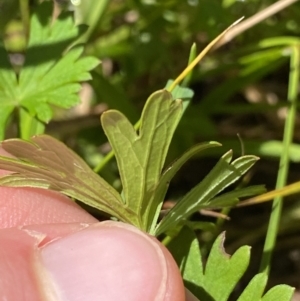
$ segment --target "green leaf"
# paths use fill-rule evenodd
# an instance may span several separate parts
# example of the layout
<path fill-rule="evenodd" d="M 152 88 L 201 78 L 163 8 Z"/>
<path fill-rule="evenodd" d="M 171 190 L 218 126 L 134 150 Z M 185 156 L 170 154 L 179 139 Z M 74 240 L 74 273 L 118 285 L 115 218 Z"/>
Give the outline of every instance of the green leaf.
<path fill-rule="evenodd" d="M 266 284 L 268 279 L 267 275 L 264 273 L 260 273 L 255 276 L 250 282 L 240 296 L 237 301 L 260 301 L 265 289 Z M 276 298 L 273 300 L 282 300 Z"/>
<path fill-rule="evenodd" d="M 245 272 L 249 264 L 250 258 L 250 247 L 246 246 L 241 247 L 231 256 L 225 253 L 223 245 L 225 237 L 224 232 L 219 236 L 214 243 L 206 263 L 205 267 L 203 267 L 201 256 L 201 249 L 197 238 L 194 232 L 188 226 L 183 226 L 179 233 L 170 242 L 167 246 L 173 256 L 179 267 L 184 280 L 185 286 L 197 297 L 202 301 L 227 301 L 230 295 Z M 268 278 L 266 274 L 261 273 L 256 275 L 250 282 L 240 296 L 237 301 L 272 301 L 276 300 L 285 301 L 290 301 L 292 297 L 294 289 L 286 285 L 279 285 L 272 288 L 263 296 Z"/>
<path fill-rule="evenodd" d="M 255 185 L 257 186 L 252 186 L 241 188 L 236 189 L 233 191 L 226 193 L 223 194 L 211 200 L 210 205 L 208 208 L 216 208 L 228 206 L 232 206 L 234 202 L 235 203 L 238 203 L 239 199 L 239 198 L 252 196 L 264 193 L 266 190 L 264 186 L 262 185 Z"/>
<path fill-rule="evenodd" d="M 122 113 L 112 110 L 104 113 L 101 117 L 102 125 L 104 130 L 115 153 L 123 187 L 123 194 L 125 202 L 132 211 L 138 212 L 142 219 L 141 221 L 140 228 L 146 230 L 148 222 L 143 217 L 149 209 L 149 200 L 154 191 L 160 177 L 167 153 L 173 134 L 182 115 L 182 106 L 180 100 L 173 100 L 172 95 L 165 90 L 154 92 L 148 99 L 143 111 L 141 119 L 141 126 L 138 135 L 132 125 Z"/>
<path fill-rule="evenodd" d="M 181 99 L 183 103 L 183 112 L 185 111 L 189 104 L 191 100 L 194 95 L 194 91 L 189 88 L 183 87 L 179 85 L 177 85 L 173 90 L 172 92 L 171 92 L 174 99 Z M 167 85 L 166 83 L 165 89 L 169 89 L 167 88 L 170 87 L 174 81 L 175 80 L 168 80 Z"/>
<path fill-rule="evenodd" d="M 156 229 L 155 234 L 158 235 L 175 226 L 180 220 L 188 218 L 193 213 L 201 209 L 211 207 L 211 200 L 219 193 L 231 184 L 238 180 L 241 176 L 249 170 L 258 159 L 256 156 L 243 156 L 230 163 L 232 157 L 232 153 L 230 150 L 222 157 L 216 165 L 204 179 L 203 181 L 196 186 L 175 205 L 163 219 Z M 229 206 L 231 204 L 226 203 L 225 206 Z M 234 203 L 234 199 L 232 203 Z"/>
<path fill-rule="evenodd" d="M 197 55 L 197 46 L 195 42 L 194 42 L 191 47 L 190 50 L 188 62 L 188 66 L 190 64 L 196 59 Z M 188 86 L 193 76 L 194 70 L 193 68 L 185 77 L 182 82 L 181 85 L 184 87 Z M 189 97 L 192 98 L 193 96 Z M 194 93 L 193 94 L 194 96 Z"/>
<path fill-rule="evenodd" d="M 298 45 L 300 41 L 299 37 L 287 36 L 276 36 L 278 37 L 264 39 L 260 41 L 259 40 L 258 46 L 262 48 L 265 48 L 277 46 L 287 46 Z"/>
<path fill-rule="evenodd" d="M 276 300 L 285 301 L 291 301 L 293 297 L 294 290 L 295 289 L 287 285 L 278 285 L 272 288 L 263 296 L 262 301 L 272 301 Z"/>
<path fill-rule="evenodd" d="M 225 235 L 223 232 L 216 240 L 212 248 L 207 261 L 204 274 L 203 283 L 203 288 L 207 295 L 211 296 L 213 300 L 222 301 L 226 301 L 236 285 L 239 280 L 245 272 L 249 264 L 250 256 L 250 246 L 244 246 L 240 248 L 230 257 L 224 250 L 223 243 L 224 243 Z M 200 300 L 208 300 L 200 296 Z"/>
<path fill-rule="evenodd" d="M 245 272 L 249 264 L 250 256 L 250 247 L 244 246 L 237 250 L 231 257 L 225 253 L 223 245 L 225 237 L 224 232 L 219 236 L 214 243 L 205 266 L 203 269 L 200 249 L 198 241 L 193 231 L 187 227 L 185 225 L 180 232 L 167 246 L 171 252 L 177 263 L 180 268 L 186 287 L 196 296 L 202 301 L 226 301 L 241 277 Z"/>
<path fill-rule="evenodd" d="M 276 300 L 285 301 L 290 301 L 292 298 L 294 290 L 292 287 L 285 285 L 278 285 L 272 288 L 262 297 L 267 283 L 268 278 L 265 273 L 260 273 L 255 276 L 250 282 L 240 296 L 237 301 L 272 301 Z"/>
<path fill-rule="evenodd" d="M 177 159 L 168 167 L 166 169 L 160 178 L 157 186 L 150 202 L 152 204 L 149 208 L 148 213 L 148 220 L 153 223 L 150 228 L 149 233 L 153 233 L 154 229 L 156 225 L 158 216 L 163 202 L 169 186 L 169 184 L 172 179 L 182 166 L 191 158 L 198 153 L 212 147 L 220 146 L 220 144 L 212 141 L 213 142 L 207 142 L 199 144 L 193 147 L 184 153 L 181 157 Z"/>
<path fill-rule="evenodd" d="M 273 49 L 269 49 L 256 52 L 250 54 L 246 56 L 245 56 L 239 60 L 241 64 L 244 64 L 245 66 L 241 72 L 241 76 L 246 76 L 251 74 L 257 71 L 265 69 L 271 64 L 273 64 L 277 63 L 280 59 L 284 57 L 284 53 L 282 49 L 283 48 L 271 48 Z"/>
<path fill-rule="evenodd" d="M 20 101 L 32 114 L 37 114 L 38 118 L 45 122 L 49 122 L 49 116 L 45 117 L 35 110 L 35 105 L 41 102 L 49 103 L 66 108 L 71 107 L 79 102 L 79 98 L 76 94 L 80 88 L 79 81 L 84 81 L 90 79 L 88 71 L 94 68 L 98 64 L 98 60 L 89 57 L 83 58 L 79 58 L 83 51 L 82 47 L 73 48 L 65 54 L 63 54 L 67 47 L 79 37 L 83 31 L 81 27 L 74 25 L 72 14 L 67 12 L 61 14 L 55 22 L 51 26 L 52 6 L 50 2 L 44 2 L 38 8 L 37 12 L 32 16 L 30 36 L 25 63 L 20 73 L 19 86 L 20 91 L 19 95 Z"/>
<path fill-rule="evenodd" d="M 125 222 L 136 225 L 137 221 L 136 215 L 130 209 L 126 207 L 118 192 L 99 176 L 91 170 L 83 160 L 76 154 L 62 143 L 52 137 L 45 135 L 40 135 L 32 138 L 30 142 L 18 139 L 10 139 L 2 142 L 2 148 L 16 158 L 0 157 L 0 169 L 12 171 L 14 173 L 0 178 L 0 185 L 12 187 L 32 187 L 55 190 L 100 210 Z"/>
<path fill-rule="evenodd" d="M 194 95 L 194 91 L 189 88 L 183 87 L 179 85 L 177 85 L 173 90 L 171 93 L 175 99 L 190 100 Z M 171 86 L 174 81 L 175 80 L 168 80 L 167 85 L 166 83 L 165 89 L 166 89 Z"/>
<path fill-rule="evenodd" d="M 21 107 L 28 111 L 30 114 L 46 124 L 52 117 L 52 111 L 49 105 L 53 105 L 65 108 L 69 108 L 79 102 L 78 92 L 81 87 L 79 82 L 91 79 L 89 72 L 92 69 L 99 63 L 97 59 L 90 57 L 80 57 L 83 51 L 83 47 L 77 47 L 67 51 L 67 47 L 72 43 L 81 35 L 83 28 L 74 25 L 72 14 L 69 12 L 63 13 L 52 23 L 52 2 L 46 1 L 37 7 L 37 10 L 31 18 L 30 35 L 24 64 L 17 79 L 9 63 L 3 46 L 0 46 L 0 80 L 0 109 L 1 113 L 0 120 L 0 127 L 2 130 L 0 134 L 1 139 L 4 135 L 3 130 L 8 117 L 15 108 Z M 22 116 L 20 116 L 20 126 L 22 129 L 23 123 Z M 24 133 L 23 137 L 29 138 L 30 133 Z"/>

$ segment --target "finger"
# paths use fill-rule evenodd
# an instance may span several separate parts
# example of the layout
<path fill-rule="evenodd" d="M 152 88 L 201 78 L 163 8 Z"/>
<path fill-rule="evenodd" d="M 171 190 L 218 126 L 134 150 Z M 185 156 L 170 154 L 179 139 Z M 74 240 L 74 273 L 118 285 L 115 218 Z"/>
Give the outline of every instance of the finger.
<path fill-rule="evenodd" d="M 82 300 L 100 300 L 113 301 L 117 300 L 132 301 L 184 301 L 184 290 L 179 271 L 171 255 L 161 243 L 132 226 L 126 224 L 109 221 L 90 226 L 82 230 L 50 243 L 41 248 L 36 241 L 34 247 L 30 242 L 26 245 L 30 252 L 22 252 L 23 266 L 29 262 L 26 268 L 29 272 L 25 275 L 30 277 L 30 282 L 26 286 L 22 285 L 22 279 L 18 281 L 9 281 L 4 286 L 0 277 L 0 291 L 5 293 L 9 300 L 21 300 L 20 295 L 28 292 L 29 300 L 43 300 L 44 294 L 48 293 L 56 300 L 67 300 L 71 301 Z M 6 260 L 0 260 L 0 275 L 6 275 L 20 268 L 20 257 L 15 254 L 11 258 L 8 251 L 6 255 Z M 35 239 L 40 241 L 41 237 L 35 233 Z M 20 271 L 12 276 L 19 277 Z M 12 240 L 14 236 L 5 236 Z M 15 262 L 19 264 L 14 267 Z M 7 229 L 12 231 L 17 229 Z M 16 287 L 17 283 L 21 287 Z M 10 294 L 14 294 L 12 298 Z"/>
<path fill-rule="evenodd" d="M 44 300 L 41 296 L 41 291 L 37 282 L 35 269 L 37 265 L 35 264 L 37 255 L 36 252 L 37 246 L 40 239 L 37 234 L 31 236 L 17 228 L 8 228 L 10 229 L 0 230 L 0 240 L 1 244 L 0 253 L 0 299 L 7 300 L 28 300 L 35 301 Z"/>
<path fill-rule="evenodd" d="M 58 193 L 47 190 L 32 188 L 20 188 L 0 187 L 0 228 L 14 227 L 22 225 L 54 223 L 87 223 L 96 222 L 97 220 L 90 215 L 68 198 Z"/>

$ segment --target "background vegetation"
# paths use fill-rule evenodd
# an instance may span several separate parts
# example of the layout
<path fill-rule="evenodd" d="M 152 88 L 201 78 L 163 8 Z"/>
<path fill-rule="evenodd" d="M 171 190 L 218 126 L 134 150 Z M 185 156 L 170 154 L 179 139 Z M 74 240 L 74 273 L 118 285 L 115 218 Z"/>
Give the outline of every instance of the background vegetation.
<path fill-rule="evenodd" d="M 82 104 L 68 111 L 55 108 L 54 119 L 46 126 L 46 131 L 76 150 L 93 168 L 101 159 L 110 149 L 99 122 L 99 115 L 108 108 L 120 109 L 134 124 L 138 119 L 145 100 L 154 91 L 165 87 L 168 79 L 176 77 L 187 64 L 191 46 L 196 42 L 198 53 L 216 36 L 232 23 L 244 15 L 246 19 L 273 5 L 274 0 L 127 0 L 103 0 L 99 1 L 83 0 L 79 2 L 56 1 L 57 12 L 64 6 L 75 11 L 77 23 L 89 24 L 89 30 L 80 40 L 86 43 L 85 52 L 98 58 L 102 63 L 92 72 L 93 80 L 83 86 L 81 93 Z M 300 48 L 300 3 L 296 3 L 281 9 L 277 13 L 252 26 L 229 42 L 216 48 L 196 67 L 188 84 L 195 92 L 191 105 L 187 109 L 173 140 L 169 157 L 170 161 L 197 142 L 212 140 L 221 142 L 223 147 L 206 153 L 190 161 L 172 183 L 165 207 L 169 206 L 203 178 L 224 152 L 231 148 L 237 156 L 243 153 L 257 155 L 262 158 L 240 184 L 266 184 L 268 189 L 274 189 L 283 147 L 282 139 L 286 114 L 289 83 L 291 45 Z M 286 201 L 280 225 L 280 234 L 271 271 L 270 286 L 281 283 L 289 284 L 298 288 L 300 276 L 300 241 L 299 236 L 300 206 L 299 199 L 295 196 L 292 201 Z M 231 210 L 228 221 L 219 220 L 220 225 L 217 231 L 227 230 L 227 250 L 230 254 L 243 244 L 252 245 L 252 263 L 249 275 L 257 272 L 272 204 L 266 204 Z M 14 53 L 13 60 L 21 59 L 26 41 L 26 23 L 29 11 L 16 9 L 17 1 L 1 0 L 0 5 L 0 31 L 10 52 Z M 289 146 L 289 158 L 291 162 L 288 182 L 299 181 L 300 142 L 299 117 L 296 115 L 294 141 Z M 115 162 L 111 161 L 101 172 L 102 176 L 117 188 L 121 188 Z M 211 242 L 217 233 L 199 232 L 200 242 Z M 6 138 L 17 136 L 17 129 L 13 121 L 6 132 Z M 192 217 L 196 220 L 215 221 L 215 217 L 208 217 L 206 211 Z M 35 1 L 30 1 L 30 6 L 35 7 Z M 246 274 L 244 283 L 249 281 Z"/>

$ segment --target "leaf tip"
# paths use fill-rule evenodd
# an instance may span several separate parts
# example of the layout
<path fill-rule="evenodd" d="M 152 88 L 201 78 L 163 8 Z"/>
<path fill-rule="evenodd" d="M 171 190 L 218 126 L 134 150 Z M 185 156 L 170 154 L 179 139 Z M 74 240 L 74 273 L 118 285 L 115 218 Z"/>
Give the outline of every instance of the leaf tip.
<path fill-rule="evenodd" d="M 222 231 L 216 240 L 215 243 L 217 244 L 218 248 L 219 249 L 221 254 L 225 257 L 229 259 L 232 256 L 226 252 L 224 247 L 224 243 L 226 238 L 226 233 L 224 230 L 223 233 Z"/>
<path fill-rule="evenodd" d="M 220 146 L 222 146 L 222 144 L 216 141 L 209 141 L 208 143 L 211 145 L 219 147 Z"/>

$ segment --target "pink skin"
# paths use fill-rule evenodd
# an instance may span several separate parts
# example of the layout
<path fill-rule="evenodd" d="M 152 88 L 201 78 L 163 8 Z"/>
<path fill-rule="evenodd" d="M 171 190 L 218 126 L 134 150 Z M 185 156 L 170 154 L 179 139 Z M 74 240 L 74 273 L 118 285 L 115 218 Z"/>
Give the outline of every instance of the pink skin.
<path fill-rule="evenodd" d="M 177 266 L 168 250 L 155 238 L 127 224 L 110 221 L 100 223 L 69 199 L 56 192 L 30 188 L 12 188 L 0 187 L 0 299 L 26 301 L 44 301 L 60 300 L 77 301 L 81 300 L 90 301 L 98 300 L 113 301 L 117 300 L 132 301 L 192 301 L 196 300 L 189 292 L 185 292 Z M 0 175 L 7 173 L 0 170 Z"/>

